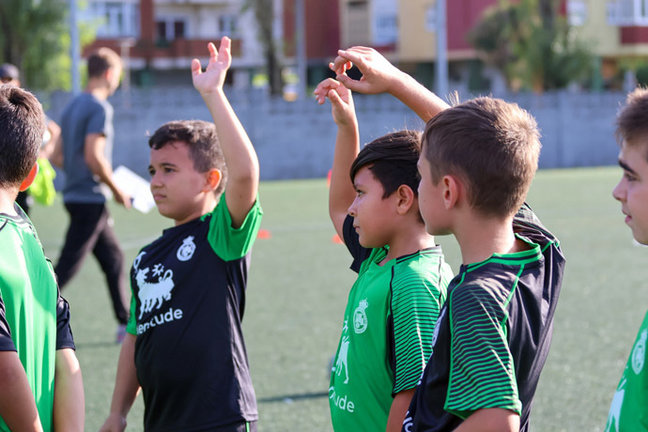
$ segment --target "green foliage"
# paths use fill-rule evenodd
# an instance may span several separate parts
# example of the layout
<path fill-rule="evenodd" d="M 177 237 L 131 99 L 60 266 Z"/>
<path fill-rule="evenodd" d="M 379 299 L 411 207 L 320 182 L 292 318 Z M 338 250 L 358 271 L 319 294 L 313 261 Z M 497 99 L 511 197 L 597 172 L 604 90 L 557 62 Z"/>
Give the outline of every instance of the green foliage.
<path fill-rule="evenodd" d="M 68 0 L 1 0 L 0 5 L 0 61 L 15 64 L 21 70 L 24 86 L 35 89 L 45 90 L 62 89 L 69 90 L 71 86 L 71 62 L 69 51 L 71 43 L 68 20 Z M 94 33 L 90 25 L 80 25 L 81 43 L 89 43 L 94 37 Z"/>
<path fill-rule="evenodd" d="M 500 71 L 504 75 L 511 89 L 530 89 L 538 92 L 566 87 L 572 82 L 585 80 L 592 73 L 592 56 L 586 45 L 574 36 L 565 18 L 557 14 L 554 2 L 550 0 L 522 0 L 516 3 L 502 1 L 486 11 L 482 19 L 472 30 L 469 35 L 470 42 L 483 56 L 485 61 Z"/>

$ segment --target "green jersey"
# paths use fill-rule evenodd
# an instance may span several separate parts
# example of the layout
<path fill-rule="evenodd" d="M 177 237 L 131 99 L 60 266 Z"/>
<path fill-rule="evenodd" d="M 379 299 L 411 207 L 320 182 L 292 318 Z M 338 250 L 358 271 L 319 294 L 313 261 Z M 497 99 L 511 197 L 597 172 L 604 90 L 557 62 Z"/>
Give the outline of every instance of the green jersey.
<path fill-rule="evenodd" d="M 624 371 L 612 401 L 605 430 L 605 432 L 633 432 L 648 431 L 648 367 L 646 367 L 646 345 L 648 337 L 648 312 L 642 323 Z"/>
<path fill-rule="evenodd" d="M 394 394 L 415 387 L 431 352 L 432 335 L 439 311 L 445 299 L 447 285 L 452 278 L 452 273 L 439 247 L 427 249 L 380 264 L 387 254 L 388 248 L 373 249 L 360 266 L 358 278 L 350 291 L 344 317 L 341 337 L 331 374 L 329 397 L 333 428 L 338 431 L 385 430 Z M 344 235 L 348 246 L 349 239 Z"/>
<path fill-rule="evenodd" d="M 57 324 L 58 290 L 51 262 L 45 258 L 42 247 L 29 220 L 21 213 L 18 217 L 0 214 L 0 293 L 0 351 L 16 351 L 25 370 L 27 378 L 33 393 L 44 432 L 52 430 L 52 413 L 54 396 L 55 354 L 57 343 Z M 10 431 L 4 421 L 0 417 L 0 431 Z"/>

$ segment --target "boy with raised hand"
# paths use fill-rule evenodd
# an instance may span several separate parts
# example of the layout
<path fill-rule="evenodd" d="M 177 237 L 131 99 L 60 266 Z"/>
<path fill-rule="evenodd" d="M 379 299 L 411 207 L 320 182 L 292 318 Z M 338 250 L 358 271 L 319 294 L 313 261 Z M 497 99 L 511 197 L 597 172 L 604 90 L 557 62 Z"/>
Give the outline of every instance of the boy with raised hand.
<path fill-rule="evenodd" d="M 145 431 L 256 431 L 257 409 L 241 327 L 251 246 L 256 237 L 262 214 L 257 198 L 259 171 L 257 157 L 250 141 L 224 94 L 223 83 L 231 62 L 230 39 L 223 36 L 219 49 L 209 43 L 210 61 L 204 73 L 197 58 L 192 61 L 193 84 L 202 96 L 216 124 L 199 121 L 170 122 L 159 128 L 149 140 L 151 151 L 150 171 L 152 192 L 160 214 L 174 220 L 175 226 L 164 231 L 161 237 L 141 250 L 131 268 L 132 301 L 130 319 L 120 355 L 110 414 L 101 431 L 123 431 L 126 425 L 126 417 L 141 385 L 145 404 L 144 427 Z"/>
<path fill-rule="evenodd" d="M 446 109 L 430 118 L 438 98 L 391 65 L 374 50 L 353 48 L 339 53 L 331 67 L 340 73 L 354 63 L 364 74 L 362 82 L 354 82 L 343 76 L 338 77 L 350 88 L 364 88 L 366 92 L 388 91 L 416 111 L 427 123 L 423 136 L 421 156 L 418 164 L 421 177 L 419 192 L 421 212 L 429 233 L 438 235 L 452 233 L 459 243 L 463 262 L 459 273 L 448 286 L 448 297 L 436 326 L 432 352 L 403 425 L 403 431 L 515 431 L 528 429 L 530 412 L 540 373 L 549 351 L 555 309 L 562 281 L 564 260 L 558 241 L 540 222 L 524 201 L 536 169 L 540 148 L 539 135 L 534 118 L 516 105 L 492 98 L 478 98 Z"/>
<path fill-rule="evenodd" d="M 350 91 L 336 81 L 329 79 L 319 84 L 315 92 L 320 104 L 328 97 L 331 101 L 333 118 L 338 127 L 330 185 L 329 210 L 334 227 L 354 258 L 351 268 L 359 274 L 349 294 L 343 321 L 342 332 L 331 376 L 329 399 L 333 428 L 337 431 L 396 431 L 400 429 L 416 385 L 431 351 L 432 334 L 452 273 L 433 237 L 427 234 L 419 212 L 417 192 L 418 176 L 416 168 L 420 147 L 420 132 L 401 131 L 388 134 L 373 141 L 360 150 L 357 120 Z"/>
<path fill-rule="evenodd" d="M 31 221 L 14 201 L 19 191 L 29 187 L 37 172 L 37 160 L 45 127 L 45 118 L 40 104 L 32 94 L 14 86 L 0 85 L 0 194 L 0 320 L 0 431 L 82 431 L 84 426 L 84 403 L 82 379 L 69 324 L 69 305 L 60 296 L 51 263 L 44 255 L 42 247 Z"/>
<path fill-rule="evenodd" d="M 628 95 L 626 105 L 619 114 L 617 121 L 617 136 L 620 140 L 620 150 L 618 162 L 623 171 L 623 176 L 613 191 L 613 196 L 622 204 L 622 212 L 626 217 L 625 222 L 629 226 L 636 242 L 648 245 L 648 89 L 638 88 Z M 605 430 L 606 432 L 629 431 L 648 431 L 648 371 L 646 351 L 646 342 L 648 338 L 648 314 L 646 314 L 639 330 L 628 361 L 612 401 Z"/>

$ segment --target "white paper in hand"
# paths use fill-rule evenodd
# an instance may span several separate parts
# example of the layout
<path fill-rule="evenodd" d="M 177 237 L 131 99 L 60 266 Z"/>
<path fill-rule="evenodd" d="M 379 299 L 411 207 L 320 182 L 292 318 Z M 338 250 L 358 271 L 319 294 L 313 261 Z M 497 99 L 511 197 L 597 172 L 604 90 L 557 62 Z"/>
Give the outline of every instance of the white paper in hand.
<path fill-rule="evenodd" d="M 141 212 L 146 213 L 150 211 L 155 205 L 150 189 L 149 182 L 125 166 L 121 165 L 113 171 L 113 180 L 117 186 L 119 188 L 132 197 L 132 207 Z"/>

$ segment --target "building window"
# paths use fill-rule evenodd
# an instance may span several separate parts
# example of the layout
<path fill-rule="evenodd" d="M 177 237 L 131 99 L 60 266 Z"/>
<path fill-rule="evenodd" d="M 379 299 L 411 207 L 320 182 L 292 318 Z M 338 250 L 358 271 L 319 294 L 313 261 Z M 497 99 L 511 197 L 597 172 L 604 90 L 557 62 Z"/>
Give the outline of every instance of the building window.
<path fill-rule="evenodd" d="M 582 26 L 586 23 L 587 17 L 587 6 L 583 0 L 568 0 L 567 5 L 567 16 L 568 22 L 570 26 Z"/>
<path fill-rule="evenodd" d="M 89 14 L 94 18 L 98 18 L 100 21 L 97 31 L 97 36 L 114 38 L 125 37 L 135 37 L 139 35 L 139 16 L 138 1 L 134 0 L 125 0 L 121 1 L 91 1 L 89 7 Z"/>
<path fill-rule="evenodd" d="M 237 15 L 233 14 L 223 14 L 218 17 L 218 27 L 220 35 L 225 35 L 231 37 L 237 35 L 238 25 L 238 20 Z"/>
<path fill-rule="evenodd" d="M 156 22 L 156 37 L 158 41 L 171 41 L 177 39 L 181 39 L 186 37 L 186 21 L 181 18 L 161 17 Z"/>
<path fill-rule="evenodd" d="M 648 26 L 648 0 L 610 0 L 607 4 L 607 11 L 608 21 L 611 25 L 620 26 Z"/>

